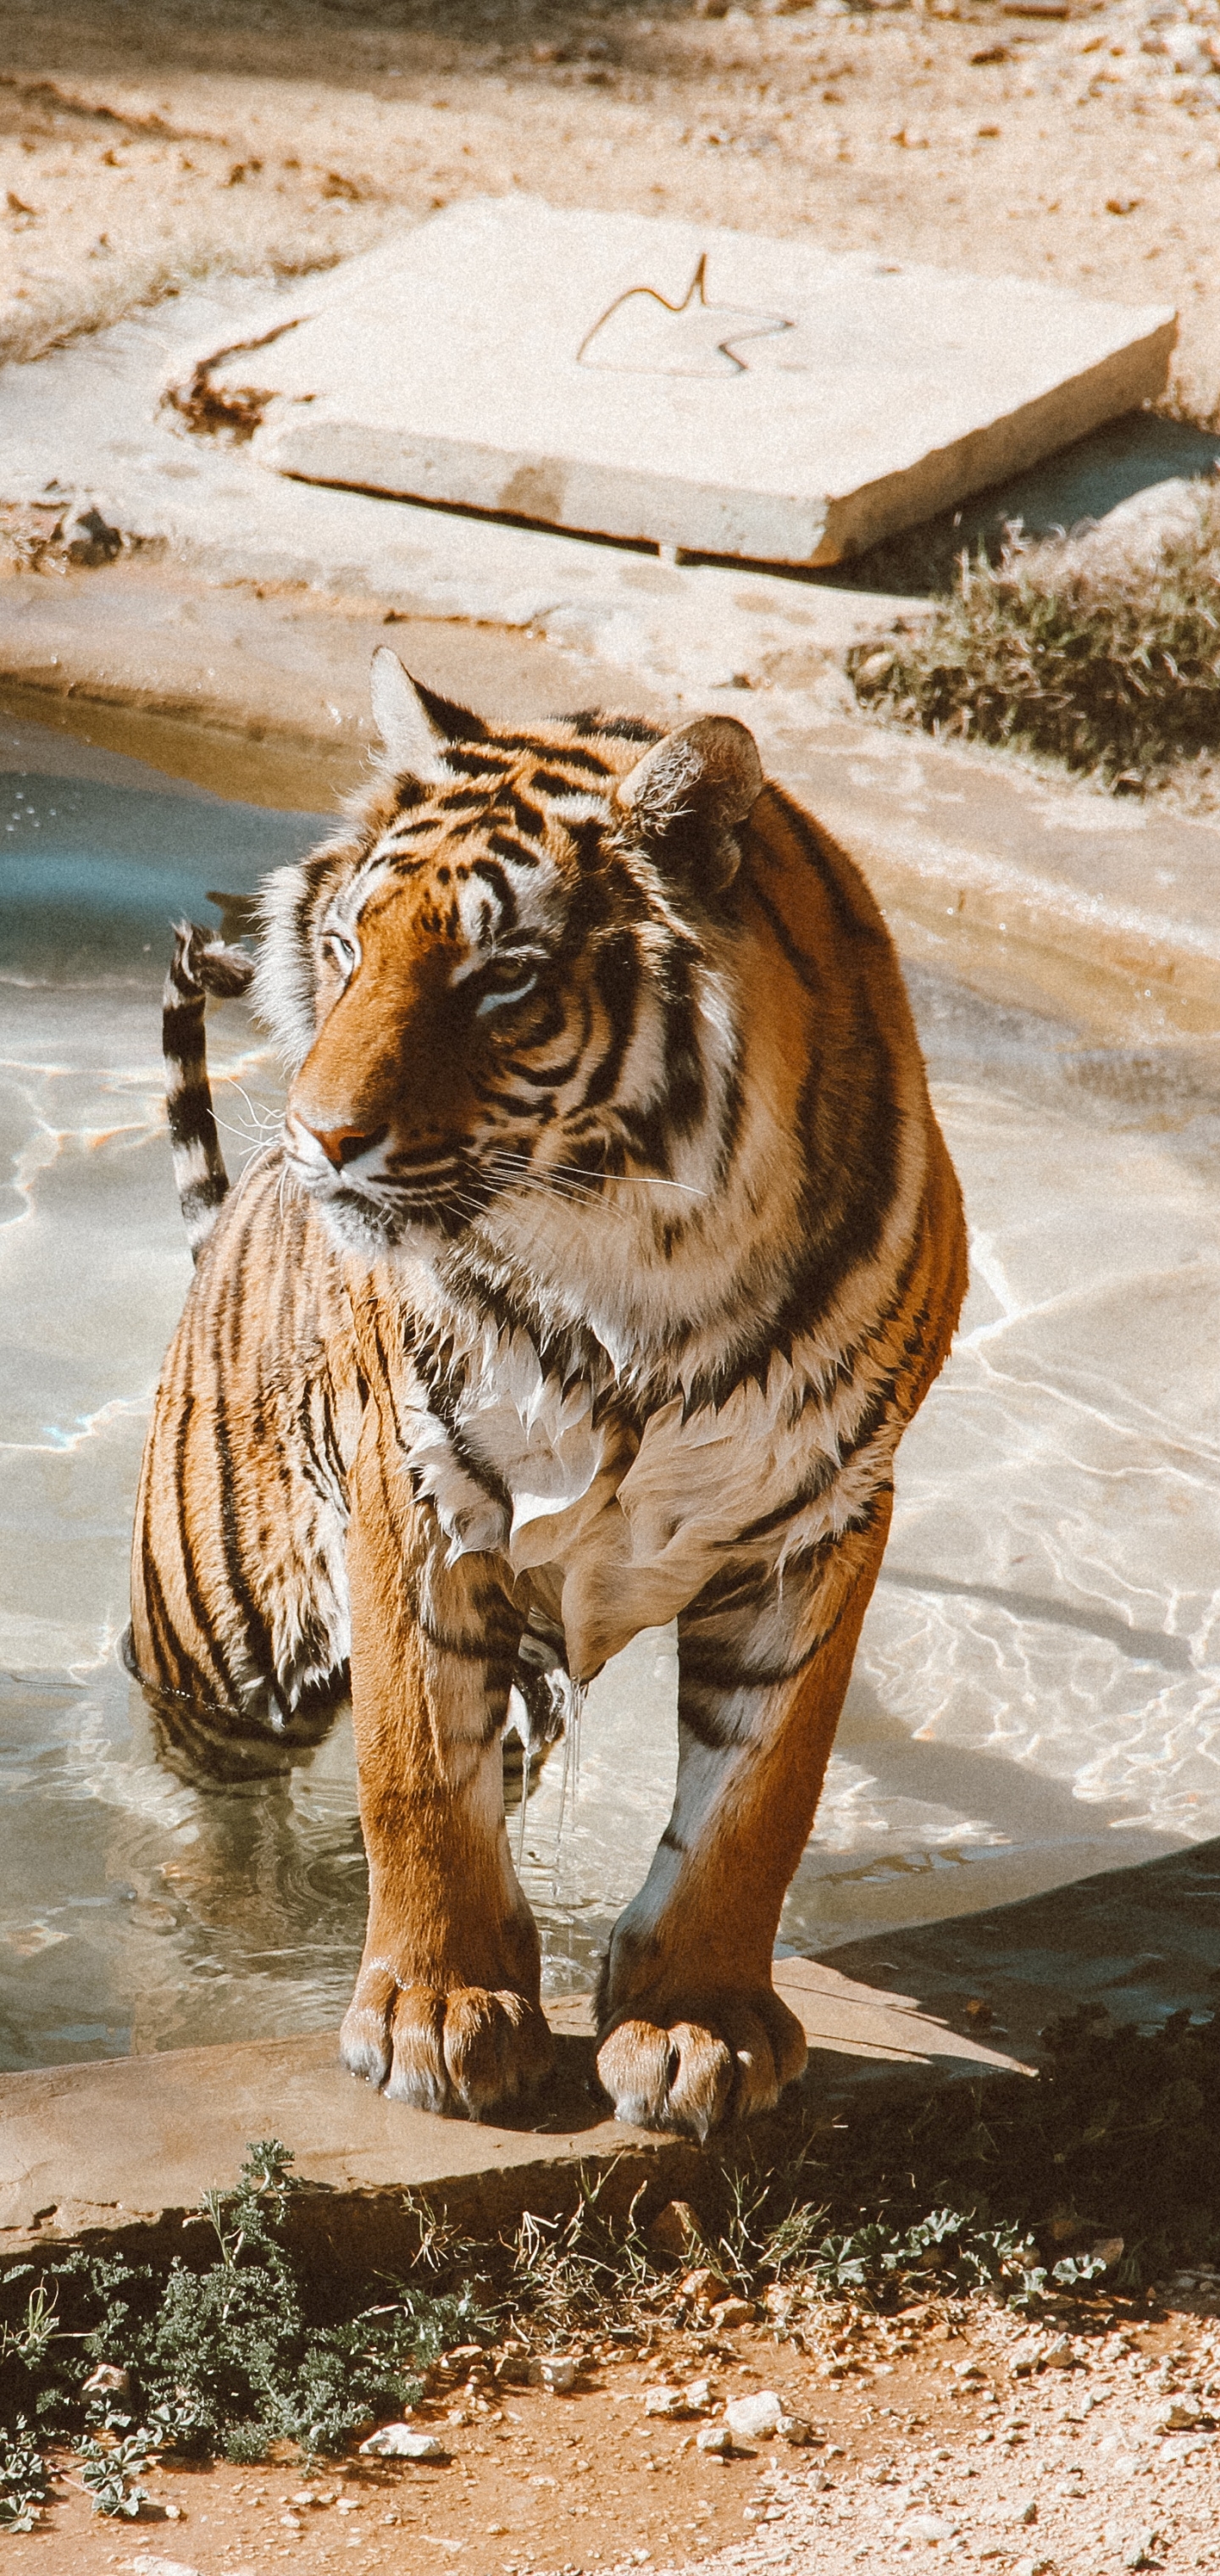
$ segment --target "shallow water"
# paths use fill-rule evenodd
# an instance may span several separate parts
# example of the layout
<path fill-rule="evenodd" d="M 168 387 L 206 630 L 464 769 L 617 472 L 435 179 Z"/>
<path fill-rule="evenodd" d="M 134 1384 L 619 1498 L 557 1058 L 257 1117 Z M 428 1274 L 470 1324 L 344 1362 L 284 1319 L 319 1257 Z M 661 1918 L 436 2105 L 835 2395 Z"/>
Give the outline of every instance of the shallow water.
<path fill-rule="evenodd" d="M 1202 1057 L 1128 1056 L 921 976 L 913 986 L 940 1112 L 967 1191 L 974 1281 L 955 1357 L 901 1450 L 895 1534 L 865 1632 L 816 1830 L 789 1896 L 782 1937 L 808 1948 L 992 1904 L 1220 1832 L 1220 1636 L 1217 1632 L 1220 1077 Z M 365 1884 L 347 1725 L 287 1779 L 220 1796 L 182 1785 L 156 1763 L 142 1697 L 117 1666 L 130 1516 L 147 1402 L 189 1275 L 163 1130 L 158 998 L 173 915 L 209 919 L 207 888 L 238 891 L 318 835 L 318 818 L 226 804 L 123 759 L 0 718 L 0 881 L 4 930 L 0 1118 L 11 1177 L 0 1193 L 0 1293 L 4 1322 L 0 1777 L 0 2065 L 12 2067 L 320 2027 L 341 2013 L 360 1952 Z M 543 1926 L 550 1989 L 587 1985 L 615 1912 L 640 1879 L 672 1793 L 676 1660 L 669 1636 L 641 1637 L 589 1693 L 578 1756 L 552 1759 L 524 1817 L 523 1876 Z M 242 1007 L 230 1005 L 209 1024 L 231 1169 L 277 1109 L 275 1069 Z"/>

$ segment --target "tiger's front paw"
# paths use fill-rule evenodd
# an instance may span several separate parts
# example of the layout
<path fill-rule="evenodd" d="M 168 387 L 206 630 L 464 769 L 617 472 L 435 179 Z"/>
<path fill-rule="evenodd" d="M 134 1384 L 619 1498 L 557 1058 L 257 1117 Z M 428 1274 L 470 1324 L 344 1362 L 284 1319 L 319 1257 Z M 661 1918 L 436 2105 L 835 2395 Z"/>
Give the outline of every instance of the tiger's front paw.
<path fill-rule="evenodd" d="M 803 2072 L 808 2052 L 801 2023 L 774 1993 L 704 1999 L 687 2009 L 651 2004 L 638 2012 L 626 2007 L 601 2037 L 597 2062 L 599 2078 L 620 2120 L 650 2129 L 690 2131 L 702 2142 L 715 2127 L 774 2108 L 782 2089 Z"/>
<path fill-rule="evenodd" d="M 402 1982 L 387 1964 L 375 1962 L 363 1967 L 341 2032 L 340 2051 L 349 2070 L 383 2089 L 388 2097 L 431 2112 L 482 2119 L 519 2102 L 549 2073 L 553 2058 L 552 2037 L 540 2008 L 516 1992 L 475 1987 L 444 1988 Z"/>

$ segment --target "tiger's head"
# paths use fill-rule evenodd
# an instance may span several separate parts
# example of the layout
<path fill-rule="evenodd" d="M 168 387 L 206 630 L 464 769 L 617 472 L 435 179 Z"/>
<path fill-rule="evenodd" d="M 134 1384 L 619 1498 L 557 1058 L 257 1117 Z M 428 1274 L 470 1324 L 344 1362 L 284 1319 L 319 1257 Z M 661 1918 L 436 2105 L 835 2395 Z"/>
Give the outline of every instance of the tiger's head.
<path fill-rule="evenodd" d="M 384 748 L 379 777 L 349 831 L 269 882 L 257 1000 L 293 1072 L 284 1132 L 288 1165 L 348 1249 L 376 1258 L 400 1246 L 432 1255 L 475 1230 L 508 1246 L 515 1218 L 524 1244 L 546 1199 L 585 1209 L 628 1203 L 655 1226 L 674 1228 L 709 1189 L 732 1115 L 740 1049 L 730 968 L 738 829 L 764 787 L 758 751 L 745 726 L 708 716 L 664 736 L 642 724 L 584 715 L 522 731 L 495 729 L 412 682 L 385 646 L 373 659 L 373 710 Z"/>

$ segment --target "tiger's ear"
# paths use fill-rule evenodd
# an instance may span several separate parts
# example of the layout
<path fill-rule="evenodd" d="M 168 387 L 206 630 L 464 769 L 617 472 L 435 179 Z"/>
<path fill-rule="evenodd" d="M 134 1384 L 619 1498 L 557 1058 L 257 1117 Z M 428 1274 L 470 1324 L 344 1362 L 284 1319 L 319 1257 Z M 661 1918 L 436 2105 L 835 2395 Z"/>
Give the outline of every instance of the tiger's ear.
<path fill-rule="evenodd" d="M 425 783 L 439 783 L 446 775 L 443 753 L 446 737 L 430 712 L 423 696 L 389 645 L 382 645 L 374 652 L 371 669 L 371 701 L 373 718 L 383 745 L 383 766 L 394 775 L 406 774 Z"/>
<path fill-rule="evenodd" d="M 657 859 L 668 858 L 708 892 L 722 892 L 734 878 L 741 861 L 734 828 L 747 817 L 766 781 L 754 737 L 739 720 L 709 715 L 673 731 L 649 749 L 618 785 L 615 800 L 627 810 Z"/>

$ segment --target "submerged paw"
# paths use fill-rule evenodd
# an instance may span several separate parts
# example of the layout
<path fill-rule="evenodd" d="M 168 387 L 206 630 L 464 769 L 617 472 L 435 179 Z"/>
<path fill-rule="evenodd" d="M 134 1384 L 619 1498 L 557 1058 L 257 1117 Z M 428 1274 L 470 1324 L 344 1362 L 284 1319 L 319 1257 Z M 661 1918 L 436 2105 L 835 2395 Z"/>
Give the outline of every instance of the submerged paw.
<path fill-rule="evenodd" d="M 552 2038 L 540 2008 L 515 1992 L 474 1987 L 441 1988 L 404 1982 L 387 1966 L 376 1963 L 363 1969 L 341 2032 L 341 2054 L 350 2071 L 369 2080 L 391 2098 L 434 2113 L 483 2118 L 522 2100 L 550 2070 L 553 2054 Z"/>

